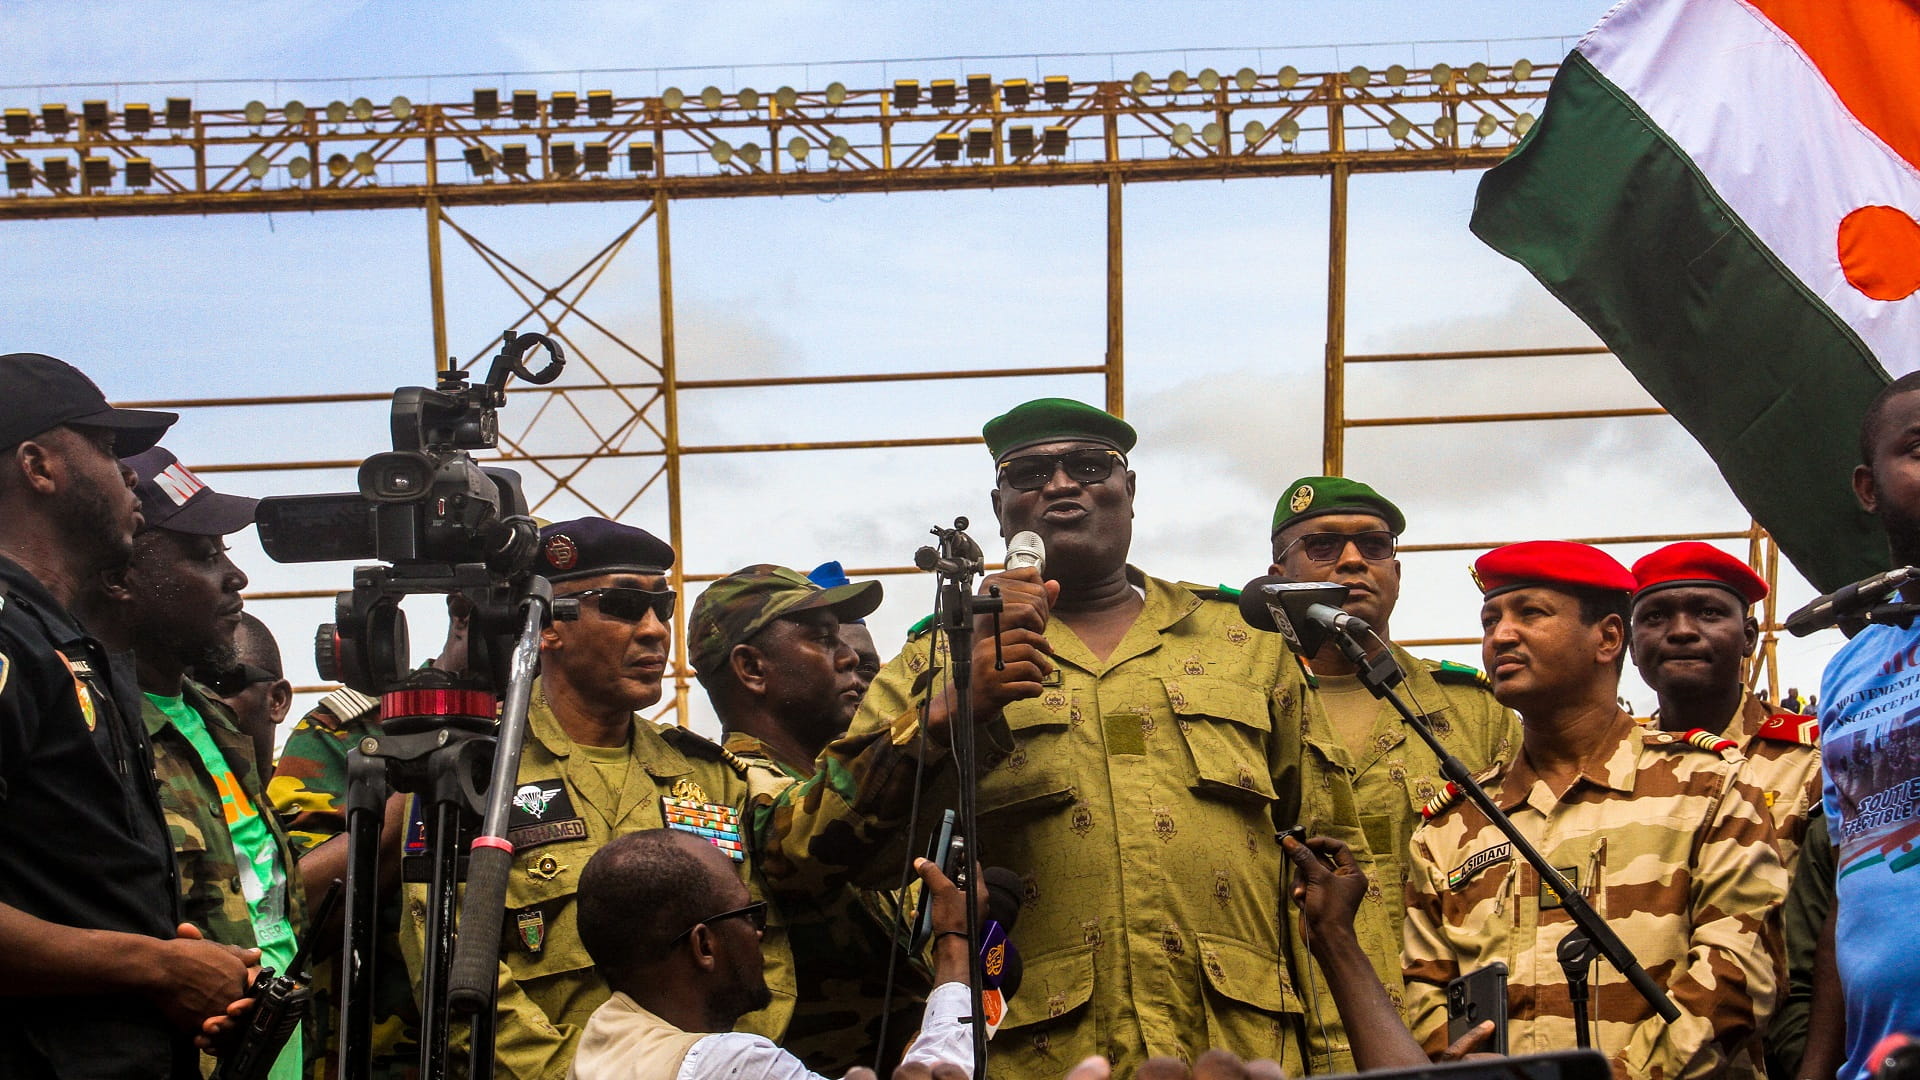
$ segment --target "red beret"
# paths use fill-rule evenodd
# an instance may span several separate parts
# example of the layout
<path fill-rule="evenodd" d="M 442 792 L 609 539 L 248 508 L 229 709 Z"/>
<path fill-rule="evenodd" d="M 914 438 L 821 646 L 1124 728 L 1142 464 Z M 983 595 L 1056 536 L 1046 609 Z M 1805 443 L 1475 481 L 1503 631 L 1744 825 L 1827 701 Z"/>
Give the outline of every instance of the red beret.
<path fill-rule="evenodd" d="M 1664 588 L 1687 586 L 1713 586 L 1727 589 L 1737 594 L 1749 605 L 1759 602 L 1768 594 L 1768 586 L 1746 563 L 1712 545 L 1697 541 L 1687 541 L 1668 545 L 1645 556 L 1634 564 L 1633 573 L 1637 583 L 1636 598 Z"/>
<path fill-rule="evenodd" d="M 1633 574 L 1610 555 L 1592 546 L 1568 541 L 1537 540 L 1506 545 L 1486 553 L 1473 563 L 1472 574 L 1485 597 L 1490 597 L 1516 589 L 1535 586 L 1605 590 L 1631 593 L 1637 585 Z"/>

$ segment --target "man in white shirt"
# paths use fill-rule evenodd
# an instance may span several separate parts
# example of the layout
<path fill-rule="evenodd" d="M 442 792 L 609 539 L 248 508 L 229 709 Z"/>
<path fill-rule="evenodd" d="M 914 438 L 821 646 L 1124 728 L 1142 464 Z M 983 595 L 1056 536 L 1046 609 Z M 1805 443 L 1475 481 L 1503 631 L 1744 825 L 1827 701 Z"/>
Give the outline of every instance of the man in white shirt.
<path fill-rule="evenodd" d="M 648 830 L 619 837 L 594 855 L 580 875 L 577 920 L 581 940 L 614 994 L 589 1019 L 569 1074 L 573 1080 L 808 1080 L 814 1076 L 798 1059 L 761 1035 L 730 1031 L 740 1016 L 766 1005 L 771 995 L 763 978 L 760 933 L 766 918 L 766 902 L 755 902 L 726 855 L 700 837 L 677 830 Z M 904 1056 L 907 1063 L 954 1064 L 971 1076 L 971 1032 L 962 1019 L 970 1013 L 969 979 L 972 967 L 965 934 L 964 897 L 933 863 L 915 861 L 934 908 L 936 988 L 929 997 L 921 1031 Z"/>

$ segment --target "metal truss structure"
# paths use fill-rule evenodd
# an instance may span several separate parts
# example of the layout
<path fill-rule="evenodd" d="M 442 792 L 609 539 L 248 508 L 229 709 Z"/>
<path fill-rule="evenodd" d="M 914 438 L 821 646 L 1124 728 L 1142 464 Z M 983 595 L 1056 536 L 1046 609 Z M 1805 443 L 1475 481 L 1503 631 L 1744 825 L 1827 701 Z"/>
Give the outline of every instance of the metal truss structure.
<path fill-rule="evenodd" d="M 500 460 L 523 467 L 535 511 L 563 497 L 612 518 L 663 487 L 670 542 L 683 553 L 681 463 L 690 455 L 973 444 L 978 436 L 687 446 L 679 436 L 680 395 L 741 389 L 1074 374 L 1102 375 L 1107 409 L 1125 411 L 1123 187 L 1135 183 L 1324 174 L 1330 183 L 1324 467 L 1341 473 L 1348 431 L 1373 427 L 1647 415 L 1660 409 L 1416 417 L 1348 417 L 1346 366 L 1600 352 L 1594 348 L 1374 355 L 1346 354 L 1347 186 L 1354 173 L 1479 169 L 1499 161 L 1530 128 L 1556 66 L 1517 63 L 1408 70 L 1177 72 L 1106 81 L 998 79 L 985 75 L 868 88 L 666 91 L 651 97 L 478 88 L 467 102 L 287 102 L 209 109 L 176 97 L 157 105 L 98 101 L 4 109 L 2 220 L 400 208 L 424 210 L 435 363 L 451 357 L 441 276 L 443 234 L 452 233 L 496 272 L 526 306 L 515 326 L 534 326 L 564 340 L 574 363 L 558 385 L 516 389 L 520 401 L 537 401 L 531 420 L 502 435 Z M 1106 342 L 1101 364 L 770 378 L 683 380 L 676 375 L 670 217 L 675 200 L 1096 184 L 1107 188 Z M 452 216 L 471 207 L 577 202 L 638 204 L 638 216 L 567 278 L 543 281 Z M 650 225 L 657 267 L 659 342 L 626 341 L 584 303 L 608 267 Z M 167 408 L 296 405 L 384 399 L 384 393 L 140 402 Z M 1693 538 L 1748 539 L 1752 563 L 1773 582 L 1778 554 L 1757 527 Z M 220 463 L 197 468 L 237 472 L 353 467 L 358 460 Z M 689 680 L 682 632 L 675 632 L 671 712 L 685 721 Z M 1769 605 L 1761 664 L 1771 682 L 1775 617 Z M 1402 550 L 1484 550 L 1492 541 L 1411 546 Z M 1679 535 L 1594 538 L 1607 543 L 1666 541 Z M 674 587 L 718 575 L 686 570 L 684 558 Z M 493 351 L 489 340 L 458 362 L 467 367 Z M 255 593 L 257 599 L 315 596 L 308 592 Z M 858 574 L 902 573 L 906 567 L 868 567 Z M 618 482 L 594 474 L 618 465 Z"/>

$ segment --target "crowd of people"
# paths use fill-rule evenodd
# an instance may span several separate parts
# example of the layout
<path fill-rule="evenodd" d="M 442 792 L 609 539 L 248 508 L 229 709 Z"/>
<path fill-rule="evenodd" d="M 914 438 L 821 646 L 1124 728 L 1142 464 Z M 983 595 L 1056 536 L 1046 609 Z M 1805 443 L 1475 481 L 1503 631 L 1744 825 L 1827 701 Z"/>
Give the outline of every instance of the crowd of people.
<path fill-rule="evenodd" d="M 1907 682 L 1920 678 L 1920 631 L 1874 626 L 1848 642 L 1820 687 L 1821 718 L 1771 709 L 1743 680 L 1767 586 L 1746 564 L 1705 543 L 1674 543 L 1626 567 L 1599 549 L 1555 539 L 1508 544 L 1475 561 L 1484 670 L 1414 657 L 1392 640 L 1405 514 L 1370 482 L 1308 475 L 1276 494 L 1271 574 L 1346 587 L 1343 609 L 1371 632 L 1305 656 L 1244 618 L 1237 593 L 1154 577 L 1131 564 L 1134 429 L 1096 407 L 1051 397 L 1017 405 L 983 426 L 999 534 L 1037 533 L 1045 562 L 985 576 L 1003 610 L 977 622 L 964 707 L 947 636 L 927 619 L 890 658 L 861 623 L 881 602 L 881 584 L 762 562 L 713 582 L 688 612 L 685 653 L 721 724 L 720 742 L 650 720 L 672 655 L 674 549 L 640 527 L 592 517 L 543 525 L 533 566 L 579 613 L 545 628 L 507 832 L 511 847 L 493 1027 L 497 1075 L 589 1080 L 973 1074 L 967 881 L 985 909 L 982 865 L 1017 883 L 1022 976 L 988 1049 L 990 1073 L 1011 1079 L 1303 1076 L 1574 1047 L 1575 1001 L 1557 949 L 1574 925 L 1565 901 L 1517 851 L 1502 816 L 1608 924 L 1680 1010 L 1669 1023 L 1609 964 L 1590 964 L 1592 1044 L 1622 1078 L 1859 1079 L 1883 1036 L 1920 1028 L 1920 983 L 1885 924 L 1901 910 L 1920 802 Z M 0 788 L 1 1076 L 180 1077 L 205 1075 L 248 1018 L 255 979 L 311 939 L 319 958 L 314 1009 L 271 1068 L 275 1080 L 338 1075 L 343 1053 L 363 1054 L 379 1078 L 418 1074 L 429 896 L 419 800 L 393 793 L 381 816 L 371 1044 L 341 1046 L 338 918 L 316 919 L 327 886 L 346 876 L 349 755 L 381 725 L 381 701 L 344 687 L 326 696 L 271 753 L 292 695 L 270 633 L 242 609 L 247 580 L 222 539 L 252 525 L 254 501 L 215 491 L 159 444 L 174 415 L 114 408 L 78 369 L 40 353 L 0 356 L 0 363 Z M 1857 495 L 1886 524 L 1895 564 L 1920 563 L 1920 379 L 1895 381 L 1864 416 Z M 1390 661 L 1405 674 L 1398 690 L 1502 813 L 1489 816 L 1364 676 Z M 964 875 L 912 856 L 968 784 L 979 824 Z M 1504 964 L 1504 1024 L 1461 1022 L 1453 986 Z M 1617 685 L 1629 659 L 1659 697 L 1652 718 L 1622 710 Z M 468 659 L 458 607 L 438 667 L 457 680 Z M 953 740 L 970 732 L 974 775 L 955 769 Z"/>

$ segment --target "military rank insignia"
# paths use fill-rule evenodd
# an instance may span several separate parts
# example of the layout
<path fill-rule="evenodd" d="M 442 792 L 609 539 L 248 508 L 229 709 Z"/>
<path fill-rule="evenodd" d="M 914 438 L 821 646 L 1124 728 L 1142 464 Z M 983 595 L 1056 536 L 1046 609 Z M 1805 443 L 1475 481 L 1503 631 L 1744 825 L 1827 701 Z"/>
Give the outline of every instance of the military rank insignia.
<path fill-rule="evenodd" d="M 1542 879 L 1539 888 L 1539 908 L 1544 911 L 1564 907 L 1564 899 Z M 1557 871 L 1576 892 L 1580 888 L 1578 867 L 1555 867 Z"/>
<path fill-rule="evenodd" d="M 97 728 L 97 716 L 95 702 L 86 681 L 94 676 L 90 665 L 85 659 L 77 660 L 70 659 L 63 653 L 58 653 L 70 672 L 73 679 L 77 703 L 90 733 Z"/>
<path fill-rule="evenodd" d="M 744 861 L 746 855 L 740 811 L 731 806 L 675 796 L 664 796 L 662 800 L 663 816 L 667 827 L 701 836 L 726 853 L 736 862 Z"/>
<path fill-rule="evenodd" d="M 516 929 L 519 941 L 527 952 L 537 955 L 542 952 L 544 945 L 544 912 L 538 909 L 516 912 Z"/>

